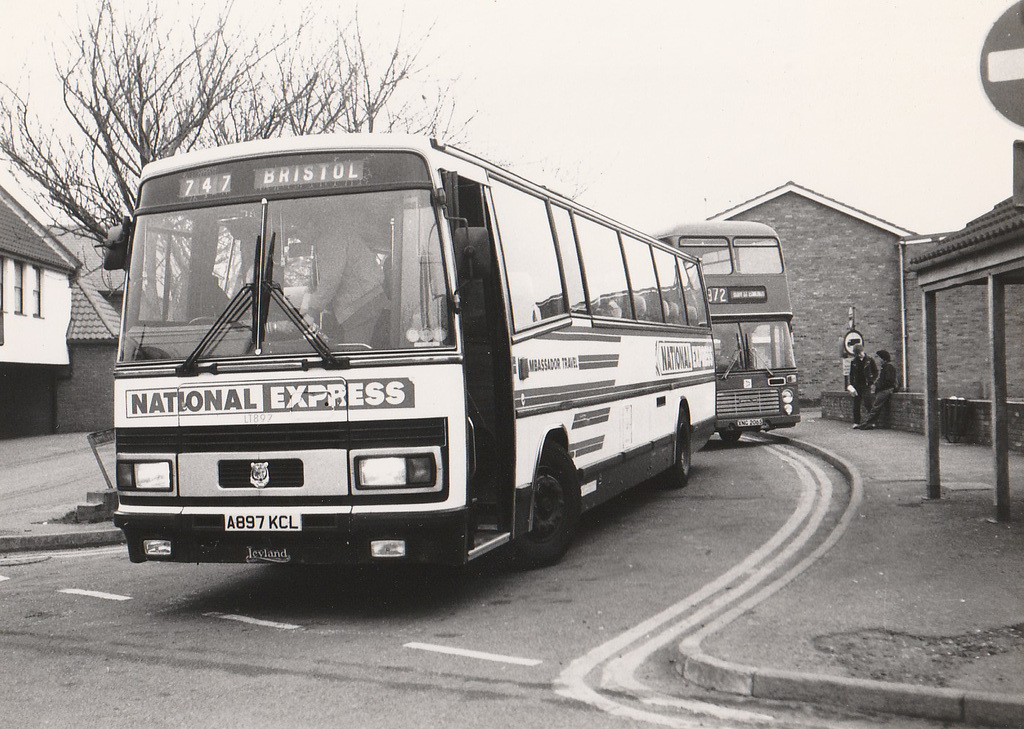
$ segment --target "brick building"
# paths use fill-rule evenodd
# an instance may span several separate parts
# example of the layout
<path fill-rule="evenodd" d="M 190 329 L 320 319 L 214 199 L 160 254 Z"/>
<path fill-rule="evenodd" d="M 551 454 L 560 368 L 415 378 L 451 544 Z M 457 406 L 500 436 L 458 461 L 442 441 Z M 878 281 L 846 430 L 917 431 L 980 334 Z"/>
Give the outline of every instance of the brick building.
<path fill-rule="evenodd" d="M 922 318 L 922 293 L 908 262 L 942 248 L 945 233 L 922 236 L 789 181 L 781 186 L 714 216 L 713 220 L 752 220 L 770 225 L 781 235 L 794 311 L 794 333 L 797 362 L 802 371 L 802 397 L 818 403 L 823 392 L 843 390 L 841 339 L 847 329 L 849 309 L 855 307 L 856 327 L 864 337 L 870 353 L 882 348 L 890 351 L 908 391 L 920 392 L 924 386 Z M 967 286 L 938 293 L 938 380 L 940 397 L 988 398 L 990 394 L 986 290 L 982 287 Z M 1011 342 L 1024 338 L 1024 287 L 1007 288 L 1007 336 Z M 1007 360 L 1008 395 L 1012 399 L 1024 398 L 1024 355 L 1015 352 Z M 978 221 L 992 216 L 987 212 Z"/>
<path fill-rule="evenodd" d="M 855 322 L 870 351 L 884 348 L 899 356 L 902 337 L 900 295 L 900 240 L 914 233 L 789 181 L 784 185 L 714 216 L 712 220 L 748 220 L 766 223 L 778 231 L 783 247 L 794 314 L 794 348 L 801 374 L 801 396 L 806 400 L 818 402 L 823 391 L 843 389 L 842 340 L 848 326 L 850 308 L 855 307 Z"/>
<path fill-rule="evenodd" d="M 102 258 L 96 249 L 94 240 L 63 233 L 56 235 L 58 239 L 82 264 L 73 283 L 71 322 L 67 334 L 70 367 L 58 382 L 57 397 L 57 429 L 68 432 L 104 430 L 113 427 L 113 372 L 118 342 L 124 274 L 120 271 L 110 272 L 101 269 Z"/>
<path fill-rule="evenodd" d="M 57 429 L 63 432 L 104 430 L 113 427 L 113 371 L 117 348 L 120 312 L 109 293 L 99 287 L 91 277 L 83 277 L 75 281 L 72 292 L 72 318 L 67 337 L 70 365 L 66 375 L 59 380 L 57 390 Z"/>

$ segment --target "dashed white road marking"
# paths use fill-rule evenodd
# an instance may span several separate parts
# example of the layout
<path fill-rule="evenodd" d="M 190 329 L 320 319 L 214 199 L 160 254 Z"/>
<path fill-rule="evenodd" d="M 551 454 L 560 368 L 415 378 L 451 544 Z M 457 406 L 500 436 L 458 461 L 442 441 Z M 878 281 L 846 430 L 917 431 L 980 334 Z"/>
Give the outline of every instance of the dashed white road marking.
<path fill-rule="evenodd" d="M 127 596 L 95 591 L 71 588 L 59 590 L 59 592 L 67 594 L 92 597 L 114 601 L 125 601 L 133 599 L 129 596 Z"/>
<path fill-rule="evenodd" d="M 415 649 L 482 660 L 528 666 L 539 666 L 543 661 L 535 659 L 516 657 L 457 648 L 414 642 L 404 644 L 405 648 Z"/>
<path fill-rule="evenodd" d="M 7 580 L 11 579 L 10 578 L 5 576 L 0 575 L 0 582 Z"/>
<path fill-rule="evenodd" d="M 221 619 L 234 621 L 257 626 L 266 627 L 282 630 L 293 630 L 302 629 L 300 625 L 264 620 L 242 615 L 228 614 L 217 612 L 207 612 L 202 614 L 207 617 L 213 617 Z"/>

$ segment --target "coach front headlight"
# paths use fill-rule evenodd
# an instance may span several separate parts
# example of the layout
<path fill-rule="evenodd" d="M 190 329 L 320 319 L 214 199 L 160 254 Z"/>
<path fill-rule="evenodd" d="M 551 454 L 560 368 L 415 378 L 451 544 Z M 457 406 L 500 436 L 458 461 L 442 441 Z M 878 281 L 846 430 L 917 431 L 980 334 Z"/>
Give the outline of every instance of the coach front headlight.
<path fill-rule="evenodd" d="M 117 488 L 121 490 L 166 491 L 172 490 L 171 465 L 170 461 L 143 461 L 137 462 L 119 461 L 116 468 Z"/>
<path fill-rule="evenodd" d="M 442 492 L 445 488 L 443 449 L 438 446 L 416 446 L 405 448 L 356 449 L 349 452 L 349 469 L 352 494 L 357 496 L 406 495 L 422 495 Z"/>
<path fill-rule="evenodd" d="M 361 490 L 366 489 L 386 489 L 431 488 L 437 483 L 437 466 L 433 453 L 399 456 L 358 456 L 354 459 L 355 465 L 356 488 Z"/>

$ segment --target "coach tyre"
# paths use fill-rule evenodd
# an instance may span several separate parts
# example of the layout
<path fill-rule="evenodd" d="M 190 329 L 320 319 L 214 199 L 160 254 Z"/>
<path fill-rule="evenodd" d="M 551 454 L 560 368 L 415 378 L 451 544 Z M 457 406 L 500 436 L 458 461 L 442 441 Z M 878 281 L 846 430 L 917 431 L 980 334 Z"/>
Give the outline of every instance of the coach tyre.
<path fill-rule="evenodd" d="M 532 529 L 528 533 L 514 543 L 517 561 L 525 567 L 536 567 L 553 564 L 563 556 L 573 536 L 580 514 L 580 484 L 574 464 L 563 447 L 553 444 L 549 444 L 544 447 L 534 480 L 534 495 Z"/>
<path fill-rule="evenodd" d="M 691 468 L 692 452 L 689 420 L 684 418 L 678 427 L 675 454 L 675 459 L 667 474 L 666 482 L 669 488 L 678 489 L 686 487 L 689 477 Z"/>

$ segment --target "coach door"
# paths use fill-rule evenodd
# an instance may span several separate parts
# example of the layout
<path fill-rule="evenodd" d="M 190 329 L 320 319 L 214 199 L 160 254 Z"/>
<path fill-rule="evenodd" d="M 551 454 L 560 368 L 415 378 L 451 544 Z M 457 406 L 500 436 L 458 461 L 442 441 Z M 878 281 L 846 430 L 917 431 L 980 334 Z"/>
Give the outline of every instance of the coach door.
<path fill-rule="evenodd" d="M 469 485 L 469 495 L 476 531 L 474 542 L 478 545 L 511 533 L 514 490 L 514 450 L 510 343 L 493 242 L 493 236 L 482 185 L 452 173 L 444 173 L 448 207 L 454 242 L 463 339 L 465 350 L 465 383 L 475 460 Z"/>

